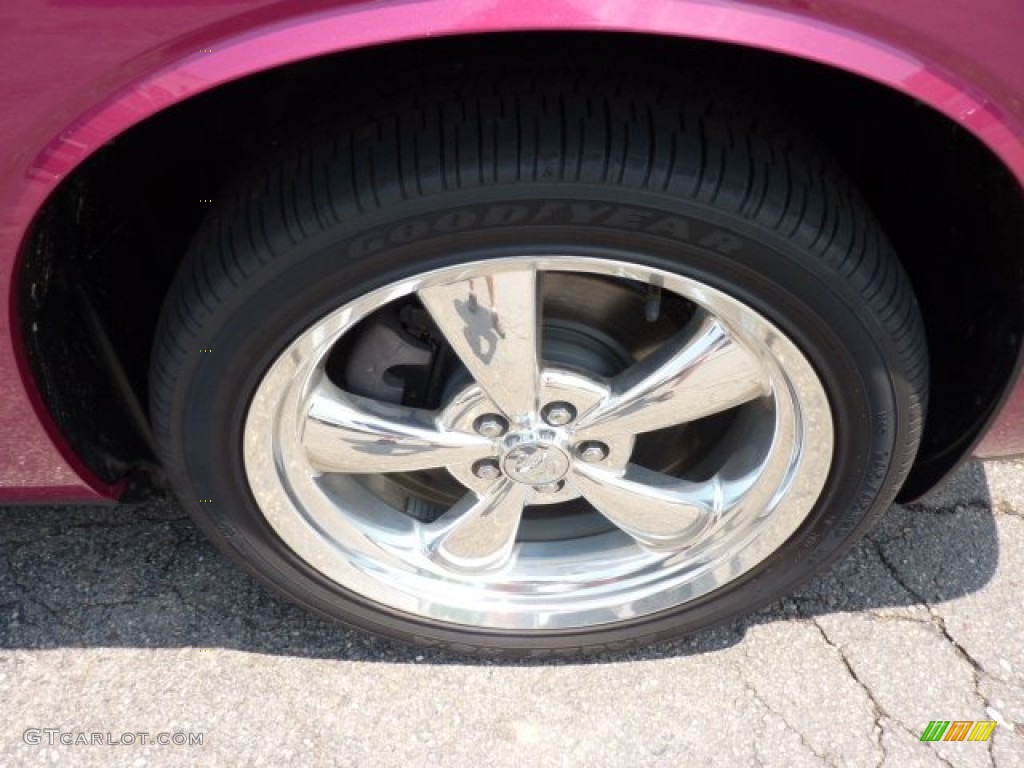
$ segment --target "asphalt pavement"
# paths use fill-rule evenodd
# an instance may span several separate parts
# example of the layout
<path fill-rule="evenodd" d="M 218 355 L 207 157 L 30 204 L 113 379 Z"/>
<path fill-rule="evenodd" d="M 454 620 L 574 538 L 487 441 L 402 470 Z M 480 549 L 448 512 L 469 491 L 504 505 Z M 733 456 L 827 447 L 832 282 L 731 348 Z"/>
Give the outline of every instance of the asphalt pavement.
<path fill-rule="evenodd" d="M 923 502 L 893 508 L 880 526 L 841 563 L 791 597 L 737 623 L 679 642 L 625 655 L 552 662 L 486 662 L 396 645 L 317 620 L 268 593 L 210 547 L 173 501 L 156 501 L 140 507 L 0 508 L 0 765 L 148 766 L 505 766 L 728 766 L 958 766 L 1024 767 L 1024 461 L 970 463 L 946 486 Z M 932 721 L 997 721 L 988 741 L 922 741 L 920 736 Z"/>

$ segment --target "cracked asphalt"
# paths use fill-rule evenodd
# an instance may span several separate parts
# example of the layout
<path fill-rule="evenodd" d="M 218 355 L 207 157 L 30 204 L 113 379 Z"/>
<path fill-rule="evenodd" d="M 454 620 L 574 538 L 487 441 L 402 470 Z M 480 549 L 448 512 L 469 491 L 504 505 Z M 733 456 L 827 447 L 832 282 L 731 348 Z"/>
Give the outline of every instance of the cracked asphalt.
<path fill-rule="evenodd" d="M 60 764 L 91 766 L 225 765 L 460 766 L 893 766 L 1024 766 L 1024 460 L 968 464 L 940 491 L 920 503 L 893 508 L 879 527 L 840 564 L 792 596 L 729 626 L 643 652 L 573 661 L 491 663 L 397 646 L 321 621 L 271 596 L 211 548 L 172 501 L 156 501 L 140 507 L 0 508 L 0 766 Z M 918 738 L 930 720 L 997 720 L 990 741 L 922 743 Z M 61 744 L 59 733 L 100 734 L 108 741 L 139 733 L 202 733 L 202 746 L 119 744 Z M 25 743 L 28 728 L 58 729 L 53 745 Z"/>

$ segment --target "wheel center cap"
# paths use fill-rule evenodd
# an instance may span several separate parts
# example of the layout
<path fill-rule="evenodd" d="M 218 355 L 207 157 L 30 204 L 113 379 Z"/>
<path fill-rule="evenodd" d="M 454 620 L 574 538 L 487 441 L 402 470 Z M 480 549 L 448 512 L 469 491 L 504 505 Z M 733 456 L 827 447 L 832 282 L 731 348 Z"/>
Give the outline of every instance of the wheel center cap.
<path fill-rule="evenodd" d="M 502 465 L 505 475 L 517 482 L 532 485 L 540 485 L 552 483 L 564 477 L 568 472 L 570 465 L 570 459 L 567 453 L 553 443 L 554 435 L 548 436 L 536 433 L 512 434 L 505 441 L 506 452 L 502 459 Z"/>

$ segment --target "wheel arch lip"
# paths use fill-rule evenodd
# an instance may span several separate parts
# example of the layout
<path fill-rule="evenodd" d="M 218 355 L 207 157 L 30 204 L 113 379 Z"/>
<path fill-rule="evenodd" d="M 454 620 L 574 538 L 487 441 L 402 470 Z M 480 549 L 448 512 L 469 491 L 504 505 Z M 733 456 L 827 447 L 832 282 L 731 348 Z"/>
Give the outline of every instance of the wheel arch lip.
<path fill-rule="evenodd" d="M 967 77 L 966 73 L 986 70 L 967 64 L 956 70 L 947 65 L 957 57 L 933 53 L 941 48 L 923 34 L 894 46 L 887 19 L 865 12 L 840 25 L 813 11 L 781 10 L 762 3 L 709 0 L 650 0 L 640 3 L 587 0 L 419 0 L 415 2 L 356 2 L 266 23 L 266 13 L 253 28 L 236 27 L 226 36 L 200 30 L 186 38 L 195 45 L 176 41 L 145 59 L 154 64 L 112 86 L 103 98 L 65 125 L 40 150 L 29 146 L 4 195 L 11 211 L 0 231 L 0 256 L 7 265 L 0 277 L 7 294 L 8 338 L 0 340 L 0 366 L 18 372 L 16 386 L 21 401 L 0 423 L 17 421 L 29 446 L 54 462 L 53 498 L 80 495 L 82 499 L 117 496 L 118 488 L 96 479 L 71 451 L 37 393 L 18 332 L 17 296 L 20 255 L 34 217 L 57 186 L 97 149 L 151 116 L 209 90 L 255 73 L 322 56 L 379 45 L 437 37 L 517 32 L 617 32 L 717 42 L 765 50 L 815 62 L 873 80 L 923 102 L 957 122 L 989 147 L 1024 186 L 1024 93 L 1019 100 L 992 75 Z M 0 498 L 17 498 L 15 477 L 0 466 Z M 32 483 L 45 498 L 46 478 L 35 475 Z M 25 413 L 34 413 L 33 423 L 26 423 Z"/>
<path fill-rule="evenodd" d="M 996 153 L 1024 185 L 1024 93 L 997 100 L 998 82 L 993 76 L 982 77 L 979 62 L 964 62 L 959 71 L 942 64 L 954 56 L 926 55 L 921 49 L 934 48 L 924 36 L 897 47 L 881 34 L 885 26 L 867 19 L 848 26 L 751 2 L 708 2 L 704 0 L 649 0 L 643 3 L 602 3 L 592 0 L 421 0 L 395 3 L 358 2 L 249 29 L 184 52 L 182 43 L 155 59 L 164 63 L 124 83 L 70 122 L 33 158 L 27 179 L 43 183 L 59 181 L 99 147 L 150 116 L 201 93 L 246 76 L 314 58 L 375 46 L 433 38 L 519 32 L 619 32 L 724 43 L 774 52 L 814 62 L 870 79 L 917 99 L 956 121 Z"/>

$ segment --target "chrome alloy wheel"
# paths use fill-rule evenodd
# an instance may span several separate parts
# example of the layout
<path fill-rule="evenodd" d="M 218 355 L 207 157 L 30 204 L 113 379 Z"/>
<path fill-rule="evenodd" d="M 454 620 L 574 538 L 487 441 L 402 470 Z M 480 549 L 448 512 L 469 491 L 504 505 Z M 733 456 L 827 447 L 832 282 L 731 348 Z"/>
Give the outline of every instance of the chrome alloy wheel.
<path fill-rule="evenodd" d="M 710 286 L 664 270 L 606 259 L 554 255 L 477 261 L 418 275 L 377 289 L 335 310 L 307 329 L 280 354 L 260 382 L 245 421 L 243 446 L 245 474 L 261 512 L 288 548 L 329 579 L 371 602 L 416 616 L 477 628 L 530 630 L 592 627 L 647 615 L 693 600 L 735 580 L 772 554 L 800 527 L 819 498 L 832 465 L 834 433 L 828 398 L 812 366 L 789 338 L 756 310 Z M 656 289 L 692 304 L 694 311 L 677 333 L 610 376 L 545 359 L 543 284 L 565 275 L 618 280 L 642 290 Z M 427 410 L 352 394 L 332 381 L 326 367 L 331 351 L 366 318 L 390 303 L 416 297 L 468 374 L 454 380 L 439 408 Z M 730 414 L 698 459 L 671 473 L 635 461 L 638 443 L 648 436 L 720 416 Z M 440 468 L 458 482 L 462 495 L 434 520 L 418 520 L 394 494 L 381 492 L 379 479 Z M 556 538 L 524 535 L 525 520 L 572 501 L 585 509 L 578 518 L 601 516 L 608 524 L 571 526 Z"/>

